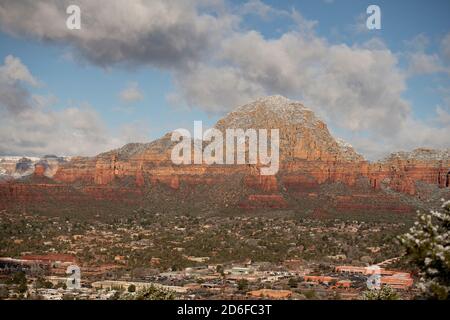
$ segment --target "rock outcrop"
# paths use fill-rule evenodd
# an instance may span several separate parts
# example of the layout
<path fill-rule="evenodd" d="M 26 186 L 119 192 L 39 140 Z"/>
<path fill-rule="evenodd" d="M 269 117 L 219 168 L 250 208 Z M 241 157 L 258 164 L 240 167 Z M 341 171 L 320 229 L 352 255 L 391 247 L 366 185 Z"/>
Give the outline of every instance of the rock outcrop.
<path fill-rule="evenodd" d="M 399 192 L 414 195 L 417 193 L 417 182 L 420 182 L 441 188 L 448 188 L 450 175 L 450 149 L 446 150 L 422 149 L 413 150 L 412 152 L 397 152 L 378 162 L 371 165 L 370 175 L 371 183 L 375 188 L 379 188 L 383 183 L 392 189 Z"/>
<path fill-rule="evenodd" d="M 54 184 L 47 190 L 58 190 L 56 194 L 65 193 L 67 199 L 71 193 L 98 200 L 120 201 L 120 199 L 151 199 L 146 203 L 157 203 L 162 196 L 158 192 L 164 192 L 165 201 L 179 202 L 179 198 L 191 199 L 193 203 L 205 202 L 207 207 L 215 203 L 219 206 L 232 206 L 247 209 L 319 208 L 330 204 L 337 212 L 357 210 L 361 211 L 410 212 L 413 208 L 401 200 L 403 196 L 416 197 L 420 183 L 448 192 L 450 173 L 450 152 L 421 149 L 408 153 L 396 153 L 379 162 L 369 163 L 348 144 L 333 137 L 324 122 L 317 118 L 314 113 L 301 104 L 279 96 L 274 96 L 261 99 L 238 108 L 217 122 L 215 128 L 223 132 L 227 129 L 280 129 L 280 167 L 278 173 L 272 176 L 260 176 L 260 164 L 232 165 L 218 164 L 174 165 L 170 158 L 173 145 L 170 134 L 150 143 L 135 143 L 92 157 L 75 157 L 69 162 L 60 162 L 51 180 Z M 13 203 L 18 199 L 26 199 L 20 194 L 27 194 L 26 188 L 33 190 L 29 199 L 34 199 L 42 186 L 37 187 L 31 180 L 25 184 L 19 180 L 13 183 L 0 185 L 0 199 L 4 202 Z M 48 160 L 35 165 L 34 179 L 47 175 L 49 165 Z"/>
<path fill-rule="evenodd" d="M 0 180 L 20 179 L 20 178 L 31 175 L 37 171 L 37 174 L 41 174 L 51 178 L 54 176 L 58 169 L 61 164 L 66 162 L 70 159 L 66 157 L 59 157 L 52 155 L 47 155 L 41 158 L 33 157 L 14 157 L 0 156 Z"/>

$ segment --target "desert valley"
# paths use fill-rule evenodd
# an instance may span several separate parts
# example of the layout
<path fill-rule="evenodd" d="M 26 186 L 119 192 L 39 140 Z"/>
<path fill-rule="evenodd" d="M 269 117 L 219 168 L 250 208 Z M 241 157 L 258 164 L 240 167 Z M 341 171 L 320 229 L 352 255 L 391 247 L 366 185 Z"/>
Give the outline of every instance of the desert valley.
<path fill-rule="evenodd" d="M 239 107 L 217 122 L 215 128 L 223 132 L 227 128 L 280 129 L 280 169 L 275 176 L 260 175 L 260 165 L 210 165 L 204 164 L 174 165 L 169 157 L 174 144 L 168 135 L 149 143 L 134 143 L 91 157 L 65 157 L 47 156 L 41 159 L 9 158 L 1 161 L 0 204 L 1 215 L 0 264 L 2 270 L 26 270 L 26 280 L 11 278 L 8 272 L 3 275 L 7 280 L 3 294 L 19 296 L 25 292 L 46 298 L 86 298 L 111 299 L 123 297 L 146 285 L 161 286 L 176 296 L 191 299 L 218 298 L 239 298 L 356 299 L 365 291 L 369 265 L 382 267 L 382 280 L 398 290 L 402 298 L 413 298 L 416 273 L 402 258 L 404 252 L 396 239 L 412 225 L 416 211 L 440 208 L 442 198 L 450 199 L 450 150 L 419 149 L 407 152 L 396 152 L 379 161 L 367 161 L 347 143 L 332 136 L 325 123 L 301 103 L 278 96 L 270 96 Z M 64 268 L 72 264 L 80 265 L 83 285 L 79 291 L 67 291 Z M 16 289 L 23 283 L 30 287 L 23 291 Z"/>

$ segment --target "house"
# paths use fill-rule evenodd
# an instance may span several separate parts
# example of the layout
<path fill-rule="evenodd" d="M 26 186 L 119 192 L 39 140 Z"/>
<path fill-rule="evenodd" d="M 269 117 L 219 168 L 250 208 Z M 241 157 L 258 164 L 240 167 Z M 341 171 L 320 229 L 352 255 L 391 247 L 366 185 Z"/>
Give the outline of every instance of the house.
<path fill-rule="evenodd" d="M 247 295 L 252 297 L 256 297 L 270 299 L 287 299 L 291 297 L 292 295 L 292 291 L 288 290 L 281 290 L 263 289 L 259 289 L 261 290 L 256 290 L 247 292 Z"/>
<path fill-rule="evenodd" d="M 414 281 L 409 273 L 396 273 L 395 275 L 389 276 L 381 277 L 380 281 L 382 285 L 388 285 L 393 288 L 406 290 L 412 286 Z"/>
<path fill-rule="evenodd" d="M 117 281 L 108 280 L 103 281 L 98 281 L 91 284 L 93 288 L 100 289 L 109 289 L 113 290 L 119 288 L 123 290 L 127 290 L 130 285 L 134 285 L 137 290 L 141 290 L 148 287 L 153 286 L 159 288 L 173 291 L 179 293 L 186 293 L 188 289 L 183 287 L 175 286 L 170 286 L 162 285 L 157 283 L 143 282 Z"/>
<path fill-rule="evenodd" d="M 184 258 L 190 261 L 201 263 L 203 263 L 209 260 L 211 258 L 209 257 L 200 257 L 188 256 L 184 256 Z"/>
<path fill-rule="evenodd" d="M 77 260 L 75 256 L 66 254 L 51 253 L 53 254 L 37 255 L 25 255 L 20 258 L 24 260 L 35 261 L 41 261 L 46 263 L 59 264 L 76 264 Z"/>
<path fill-rule="evenodd" d="M 348 289 L 351 287 L 352 281 L 348 280 L 341 280 L 336 282 L 335 286 L 333 286 L 333 289 L 339 288 Z"/>
<path fill-rule="evenodd" d="M 114 257 L 114 261 L 122 263 L 126 262 L 126 257 L 121 255 L 118 255 Z"/>
<path fill-rule="evenodd" d="M 161 259 L 156 257 L 152 257 L 150 260 L 150 265 L 152 266 L 156 266 L 160 265 L 161 261 Z"/>
<path fill-rule="evenodd" d="M 225 271 L 225 273 L 235 275 L 246 275 L 251 273 L 252 271 L 252 269 L 248 267 L 239 267 L 235 266 L 237 267 L 232 267 L 232 268 Z"/>
<path fill-rule="evenodd" d="M 327 276 L 304 276 L 303 278 L 305 282 L 309 282 L 318 284 L 323 283 L 328 284 L 333 281 L 337 281 L 338 279 L 333 277 Z"/>

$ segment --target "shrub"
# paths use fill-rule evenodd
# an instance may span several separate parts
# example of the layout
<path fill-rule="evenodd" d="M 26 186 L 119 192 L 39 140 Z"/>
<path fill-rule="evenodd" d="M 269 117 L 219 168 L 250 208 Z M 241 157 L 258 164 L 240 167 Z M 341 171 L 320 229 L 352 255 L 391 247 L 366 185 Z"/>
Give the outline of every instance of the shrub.
<path fill-rule="evenodd" d="M 395 290 L 388 286 L 383 286 L 381 289 L 377 290 L 373 290 L 365 291 L 363 294 L 363 300 L 397 300 L 400 298 Z"/>
<path fill-rule="evenodd" d="M 418 219 L 408 233 L 400 237 L 400 240 L 406 249 L 408 260 L 419 269 L 421 278 L 419 286 L 424 297 L 430 299 L 448 300 L 450 287 L 450 201 L 446 201 L 442 207 L 444 212 L 431 211 L 429 215 L 424 214 L 420 214 Z"/>

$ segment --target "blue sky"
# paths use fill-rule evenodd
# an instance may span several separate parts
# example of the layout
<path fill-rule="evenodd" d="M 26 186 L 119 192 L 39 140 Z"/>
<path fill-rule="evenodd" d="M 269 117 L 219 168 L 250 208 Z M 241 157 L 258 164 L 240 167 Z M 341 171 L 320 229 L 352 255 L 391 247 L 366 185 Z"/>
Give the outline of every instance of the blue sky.
<path fill-rule="evenodd" d="M 64 108 L 74 104 L 87 103 L 100 113 L 103 119 L 112 131 L 124 124 L 133 123 L 145 125 L 146 134 L 149 141 L 158 138 L 176 127 L 184 127 L 191 126 L 194 120 L 201 119 L 207 123 L 214 124 L 213 117 L 203 112 L 192 109 L 182 112 L 167 103 L 165 95 L 173 89 L 170 73 L 147 66 L 133 69 L 121 67 L 106 69 L 77 61 L 73 61 L 64 56 L 68 50 L 62 46 L 15 38 L 1 32 L 0 41 L 0 55 L 4 57 L 11 55 L 18 57 L 27 66 L 34 76 L 42 82 L 44 86 L 37 88 L 30 88 L 34 94 L 49 95 L 55 95 L 58 101 L 54 104 L 54 108 Z M 137 101 L 129 104 L 120 100 L 119 93 L 132 82 L 138 82 L 144 97 L 143 101 Z"/>
<path fill-rule="evenodd" d="M 105 136 L 94 145 L 89 134 L 82 132 L 83 138 L 73 140 L 71 149 L 63 141 L 48 143 L 41 141 L 34 148 L 31 129 L 42 139 L 59 139 L 58 130 L 52 137 L 43 134 L 53 128 L 44 127 L 47 120 L 34 124 L 28 116 L 26 126 L 15 113 L 4 113 L 5 128 L 23 129 L 21 133 L 1 131 L 0 154 L 78 153 L 91 155 L 130 141 L 151 141 L 176 128 L 191 128 L 194 120 L 202 120 L 209 126 L 238 104 L 265 94 L 282 94 L 294 99 L 299 98 L 326 120 L 332 133 L 347 140 L 369 158 L 378 157 L 388 152 L 422 146 L 439 148 L 450 147 L 450 140 L 444 135 L 450 132 L 450 88 L 450 69 L 445 40 L 450 34 L 450 1 L 363 1 L 359 0 L 287 1 L 213 1 L 209 6 L 181 4 L 180 15 L 174 15 L 186 29 L 186 36 L 178 28 L 166 28 L 166 21 L 160 21 L 149 14 L 155 10 L 150 3 L 148 21 L 154 19 L 156 26 L 143 23 L 136 29 L 132 15 L 142 11 L 133 10 L 134 1 L 116 1 L 118 7 L 129 7 L 130 21 L 124 20 L 126 35 L 111 35 L 101 30 L 102 26 L 115 27 L 108 17 L 97 12 L 118 14 L 117 8 L 104 8 L 82 0 L 70 2 L 78 3 L 82 11 L 83 32 L 75 35 L 61 23 L 66 17 L 63 1 L 48 1 L 60 19 L 49 19 L 36 0 L 26 8 L 11 1 L 4 1 L 0 8 L 9 15 L 8 19 L 0 13 L 0 64 L 9 56 L 16 58 L 41 85 L 32 85 L 20 79 L 12 85 L 23 87 L 33 97 L 53 97 L 40 111 L 43 119 L 50 114 L 54 120 L 66 109 L 89 110 L 95 113 L 104 130 L 97 134 Z M 375 61 L 369 72 L 393 69 L 385 86 L 378 84 L 371 87 L 371 80 L 357 79 L 361 97 L 339 95 L 346 87 L 341 85 L 342 80 L 331 79 L 330 85 L 324 84 L 323 92 L 337 91 L 327 98 L 318 97 L 318 88 L 303 89 L 309 79 L 302 72 L 306 63 L 322 65 L 342 54 L 351 61 L 346 69 L 352 69 L 352 56 Z M 282 59 L 273 65 L 274 77 L 281 81 L 267 80 L 252 69 L 247 60 L 249 53 L 245 45 L 248 39 L 254 40 L 261 49 L 283 58 L 287 49 L 289 58 Z M 317 60 L 299 55 L 299 65 L 292 66 L 303 76 L 300 82 L 294 74 L 287 77 L 283 71 L 296 62 L 295 54 L 288 49 L 307 47 L 309 42 L 318 41 L 315 50 L 324 56 Z M 366 9 L 369 4 L 379 4 L 382 15 L 382 30 L 365 30 Z M 378 89 L 391 105 L 369 104 L 361 107 L 357 104 Z M 389 127 L 379 131 L 376 125 L 397 117 L 404 128 L 391 133 Z M 141 97 L 128 101 L 121 100 L 121 92 L 136 84 Z M 311 82 L 333 78 L 328 73 L 311 69 Z M 165 53 L 155 53 L 149 39 L 158 39 Z M 352 82 L 351 75 L 356 70 L 346 71 L 337 78 Z M 173 53 L 174 59 L 170 61 L 171 51 L 179 42 L 183 50 Z M 348 98 L 354 99 L 353 106 L 340 107 Z M 346 113 L 355 119 L 352 124 L 342 120 Z M 326 67 L 333 70 L 345 64 L 347 60 Z M 123 37 L 144 39 L 132 44 Z M 370 111 L 367 116 L 373 118 L 372 123 L 365 118 L 363 107 Z M 234 81 L 241 92 L 232 97 L 234 85 Z M 80 129 L 68 120 L 66 128 Z M 375 54 L 365 52 L 366 48 L 378 50 Z M 191 39 L 199 44 L 184 43 L 184 39 Z M 260 57 L 260 66 L 267 66 L 271 60 L 266 63 Z M 65 130 L 61 137 L 70 138 L 70 133 Z M 176 0 L 171 12 L 179 10 Z M 302 18 L 300 23 L 295 18 L 294 12 Z M 109 52 L 99 53 L 107 45 Z M 267 14 L 255 12 L 257 7 Z M 38 108 L 30 102 L 30 108 Z M 412 136 L 408 137 L 408 125 Z M 362 72 L 367 71 L 361 63 Z M 139 48 L 141 44 L 150 48 Z M 156 29 L 158 38 L 153 37 Z M 380 77 L 387 71 L 380 71 Z M 400 89 L 390 90 L 398 85 Z M 83 130 L 89 126 L 83 123 Z"/>

